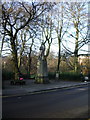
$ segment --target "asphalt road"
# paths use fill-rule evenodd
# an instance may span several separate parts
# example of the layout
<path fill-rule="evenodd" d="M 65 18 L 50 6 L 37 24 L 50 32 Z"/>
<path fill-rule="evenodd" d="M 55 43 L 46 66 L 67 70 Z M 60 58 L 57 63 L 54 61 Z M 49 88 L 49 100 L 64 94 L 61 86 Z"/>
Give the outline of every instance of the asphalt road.
<path fill-rule="evenodd" d="M 9 97 L 5 98 L 2 99 L 2 114 L 3 118 L 88 118 L 88 87 L 89 86 L 85 85 L 84 86 L 72 88 L 66 89 L 57 90 L 55 91 L 51 91 L 43 93 L 33 94 L 32 95 L 30 94 L 22 96 Z"/>

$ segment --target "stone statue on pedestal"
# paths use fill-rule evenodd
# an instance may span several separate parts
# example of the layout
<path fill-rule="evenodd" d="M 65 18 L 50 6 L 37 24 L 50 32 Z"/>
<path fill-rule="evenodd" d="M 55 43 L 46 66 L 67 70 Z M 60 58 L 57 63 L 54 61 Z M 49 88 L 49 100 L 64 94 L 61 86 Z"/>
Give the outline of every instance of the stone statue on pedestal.
<path fill-rule="evenodd" d="M 44 58 L 45 50 L 45 46 L 42 42 L 42 46 L 41 44 L 39 51 L 40 49 L 40 53 L 39 58 L 43 60 Z"/>
<path fill-rule="evenodd" d="M 38 58 L 37 67 L 37 72 L 36 83 L 49 83 L 48 76 L 48 70 L 47 65 L 47 61 L 45 57 L 45 46 L 42 42 L 42 46 L 41 44 L 39 51 L 40 49 L 40 53 Z"/>

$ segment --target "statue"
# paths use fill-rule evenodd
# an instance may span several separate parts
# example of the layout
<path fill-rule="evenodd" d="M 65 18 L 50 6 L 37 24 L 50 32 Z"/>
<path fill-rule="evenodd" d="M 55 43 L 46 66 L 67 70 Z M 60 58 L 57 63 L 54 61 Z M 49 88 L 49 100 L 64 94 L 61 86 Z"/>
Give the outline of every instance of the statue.
<path fill-rule="evenodd" d="M 45 46 L 43 42 L 42 45 L 41 45 L 39 50 L 40 50 L 39 60 L 40 59 L 44 59 L 45 50 Z"/>
<path fill-rule="evenodd" d="M 45 58 L 45 46 L 43 42 L 42 45 L 41 44 L 39 51 L 40 49 L 40 53 L 38 58 L 37 67 L 37 72 L 36 83 L 49 83 L 48 78 L 48 73 L 47 64 L 47 60 Z"/>

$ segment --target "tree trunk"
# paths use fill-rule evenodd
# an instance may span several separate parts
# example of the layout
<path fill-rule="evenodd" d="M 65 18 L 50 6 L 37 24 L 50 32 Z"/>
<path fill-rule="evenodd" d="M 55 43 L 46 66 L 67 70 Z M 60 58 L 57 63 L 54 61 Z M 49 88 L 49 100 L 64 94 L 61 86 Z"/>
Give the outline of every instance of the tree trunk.
<path fill-rule="evenodd" d="M 57 68 L 57 72 L 59 72 L 60 68 L 60 64 L 61 54 L 60 56 L 61 52 L 61 29 L 60 31 L 60 36 L 58 36 L 58 48 L 59 46 L 58 55 L 58 61 Z"/>
<path fill-rule="evenodd" d="M 13 59 L 14 71 L 14 79 L 17 80 L 19 79 L 19 74 L 20 74 L 18 66 L 18 60 L 17 49 L 15 43 L 15 41 L 12 37 L 10 41 L 11 41 L 12 54 Z"/>
<path fill-rule="evenodd" d="M 3 36 L 1 45 L 0 56 L 2 55 L 3 45 L 4 45 L 5 33 L 4 36 Z"/>
<path fill-rule="evenodd" d="M 52 43 L 48 43 L 48 46 L 45 57 L 47 60 L 47 58 L 49 55 L 51 44 Z"/>
<path fill-rule="evenodd" d="M 75 45 L 74 58 L 74 71 L 77 72 L 78 72 L 78 42 L 79 36 L 78 23 L 76 23 L 78 22 L 74 23 L 74 26 L 76 30 L 76 38 Z"/>
<path fill-rule="evenodd" d="M 59 35 L 58 37 L 58 44 L 59 48 L 58 53 L 58 60 L 56 72 L 56 79 L 59 79 L 60 65 L 60 60 L 61 62 L 60 58 L 61 60 L 61 54 L 60 56 L 61 52 L 61 40 Z"/>
<path fill-rule="evenodd" d="M 31 69 L 31 52 L 29 53 L 28 62 L 28 77 L 30 77 Z"/>
<path fill-rule="evenodd" d="M 61 56 L 60 58 L 60 45 L 59 43 L 59 48 L 58 55 L 58 59 L 57 70 L 59 72 L 60 60 Z"/>
<path fill-rule="evenodd" d="M 78 70 L 78 55 L 76 53 L 74 56 L 74 70 L 77 74 Z"/>

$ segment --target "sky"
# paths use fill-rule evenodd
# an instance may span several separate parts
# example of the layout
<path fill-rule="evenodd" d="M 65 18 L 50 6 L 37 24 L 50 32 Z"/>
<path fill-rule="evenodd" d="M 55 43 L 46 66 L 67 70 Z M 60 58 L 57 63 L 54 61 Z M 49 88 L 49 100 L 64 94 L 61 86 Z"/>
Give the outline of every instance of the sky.
<path fill-rule="evenodd" d="M 90 0 L 0 0 L 3 2 L 16 1 L 20 1 L 31 2 L 29 1 L 33 2 L 31 1 L 44 2 L 89 2 Z"/>
<path fill-rule="evenodd" d="M 57 42 L 57 39 L 56 39 L 56 42 L 53 42 L 51 47 L 51 51 L 54 51 L 57 56 L 57 53 L 58 53 L 58 44 L 56 42 Z M 70 45 L 72 50 L 74 50 L 75 45 L 71 43 L 69 43 L 69 46 L 68 46 L 68 44 L 66 44 L 67 47 L 70 47 Z M 88 51 L 88 45 L 86 45 L 84 47 L 82 47 L 82 50 L 85 50 Z M 79 54 L 87 54 L 87 52 L 84 51 L 79 51 Z M 5 1 L 5 2 L 12 1 L 12 0 L 3 0 L 3 3 Z M 57 2 L 61 0 L 56 0 L 56 1 L 54 1 L 54 2 Z M 67 0 L 62 0 L 63 2 L 66 2 Z M 76 2 L 77 0 L 73 0 L 73 2 L 75 1 Z M 81 0 L 78 0 L 79 3 Z M 28 2 L 28 0 L 24 0 Z M 22 0 L 19 0 L 19 1 L 22 1 Z M 6 45 L 5 45 L 5 48 L 6 48 Z M 5 52 L 3 52 L 3 55 Z M 84 0 L 82 0 L 84 2 Z M 16 1 L 16 0 L 13 0 Z M 39 1 L 39 0 L 36 0 Z M 50 0 L 49 1 L 50 2 Z M 52 1 L 53 2 L 53 0 Z M 68 39 L 66 38 L 66 39 Z M 8 52 L 9 53 L 9 51 Z M 69 0 L 68 0 L 69 1 Z M 85 1 L 86 1 L 86 0 Z M 87 1 L 88 1 L 88 0 Z M 70 1 L 71 2 L 71 1 Z M 54 40 L 55 41 L 55 40 Z M 39 48 L 38 48 L 39 49 Z"/>

